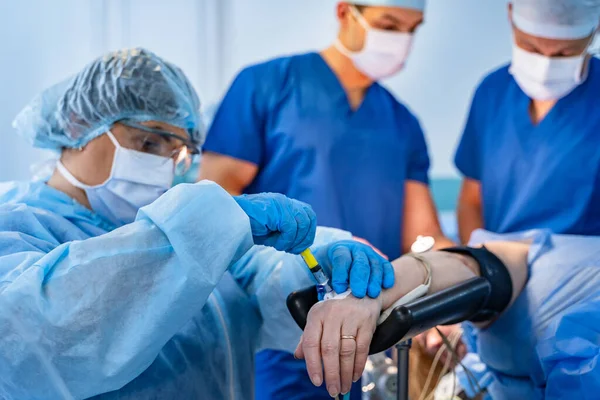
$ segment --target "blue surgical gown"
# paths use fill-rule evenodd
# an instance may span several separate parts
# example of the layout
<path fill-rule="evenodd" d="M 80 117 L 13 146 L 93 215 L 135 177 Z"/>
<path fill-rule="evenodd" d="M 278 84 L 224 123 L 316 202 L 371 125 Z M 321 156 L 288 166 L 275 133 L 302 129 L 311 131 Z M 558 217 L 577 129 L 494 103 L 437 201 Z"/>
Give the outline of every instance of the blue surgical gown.
<path fill-rule="evenodd" d="M 204 149 L 254 163 L 259 169 L 256 178 L 247 189 L 247 193 L 278 192 L 310 204 L 318 215 L 320 225 L 344 229 L 368 240 L 394 260 L 401 254 L 404 186 L 407 179 L 428 184 L 429 160 L 424 136 L 416 117 L 377 82 L 368 89 L 362 104 L 355 112 L 350 107 L 346 94 L 337 77 L 319 54 L 309 53 L 276 59 L 244 69 L 237 77 L 225 97 L 213 120 Z M 325 390 L 313 389 L 302 362 L 294 360 L 291 354 L 278 354 L 269 351 L 257 357 L 257 399 L 305 399 L 329 398 Z"/>
<path fill-rule="evenodd" d="M 261 348 L 294 349 L 301 332 L 287 312 L 284 300 L 289 292 L 312 284 L 310 276 L 299 257 L 277 252 L 269 248 L 254 246 L 247 217 L 227 193 L 212 182 L 177 186 L 138 214 L 136 222 L 116 229 L 64 194 L 39 182 L 0 184 L 0 398 L 9 400 L 74 398 L 123 399 L 251 399 L 253 395 L 254 352 Z M 350 237 L 348 233 L 332 230 L 321 230 L 316 237 L 319 243 Z"/>
<path fill-rule="evenodd" d="M 600 237 L 589 237 L 570 235 L 552 235 L 549 230 L 500 235 L 480 230 L 475 232 L 471 240 L 472 244 L 481 243 L 493 240 L 529 240 L 533 243 L 529 255 L 529 279 L 523 291 L 512 306 L 487 329 L 478 329 L 466 323 L 464 337 L 469 349 L 478 356 L 470 355 L 465 362 L 466 366 L 474 371 L 481 386 L 486 388 L 491 399 L 496 400 L 588 399 L 597 398 L 600 391 Z M 462 371 L 459 375 L 462 385 L 469 387 L 466 376 Z"/>
<path fill-rule="evenodd" d="M 463 176 L 481 182 L 484 226 L 486 230 L 502 233 L 516 232 L 532 229 L 550 229 L 556 233 L 587 235 L 600 235 L 600 154 L 598 150 L 600 138 L 600 60 L 593 58 L 590 63 L 589 74 L 586 81 L 567 96 L 561 99 L 543 120 L 537 125 L 532 122 L 528 111 L 530 100 L 513 79 L 506 66 L 487 76 L 476 91 L 463 135 L 456 154 L 455 163 Z"/>

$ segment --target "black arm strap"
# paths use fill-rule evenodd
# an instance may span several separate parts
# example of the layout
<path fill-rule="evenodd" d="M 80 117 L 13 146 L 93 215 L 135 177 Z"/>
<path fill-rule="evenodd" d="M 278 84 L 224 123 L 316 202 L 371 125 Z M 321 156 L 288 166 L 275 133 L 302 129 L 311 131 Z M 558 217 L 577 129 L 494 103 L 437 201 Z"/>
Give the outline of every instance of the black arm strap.
<path fill-rule="evenodd" d="M 462 246 L 443 249 L 441 251 L 468 256 L 476 260 L 480 268 L 480 275 L 488 281 L 491 285 L 491 292 L 482 310 L 469 320 L 473 322 L 481 322 L 488 321 L 495 318 L 507 308 L 512 297 L 513 292 L 512 281 L 508 270 L 502 261 L 495 255 L 484 247 L 476 248 Z"/>

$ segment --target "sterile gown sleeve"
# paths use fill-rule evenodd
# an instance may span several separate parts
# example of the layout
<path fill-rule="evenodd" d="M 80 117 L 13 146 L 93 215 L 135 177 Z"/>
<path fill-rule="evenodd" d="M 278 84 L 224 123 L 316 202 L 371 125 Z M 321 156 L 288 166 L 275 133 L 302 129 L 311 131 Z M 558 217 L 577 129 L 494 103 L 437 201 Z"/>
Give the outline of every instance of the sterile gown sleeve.
<path fill-rule="evenodd" d="M 546 379 L 545 400 L 566 399 L 589 399 L 596 398 L 600 392 L 600 302 L 599 301 L 584 303 L 562 317 L 554 324 L 549 327 L 544 339 L 538 342 L 537 351 Z"/>
<path fill-rule="evenodd" d="M 17 399 L 68 398 L 85 398 L 118 389 L 142 373 L 155 359 L 164 345 L 201 309 L 226 270 L 243 256 L 253 245 L 248 218 L 229 194 L 214 183 L 206 182 L 193 185 L 181 185 L 172 189 L 152 204 L 140 210 L 136 222 L 103 235 L 85 240 L 65 243 L 46 253 L 35 250 L 37 244 L 45 240 L 10 231 L 6 226 L 0 231 L 0 398 Z"/>
<path fill-rule="evenodd" d="M 203 146 L 203 151 L 208 151 L 225 155 L 260 165 L 263 159 L 264 145 L 265 116 L 266 112 L 265 97 L 259 89 L 263 83 L 260 78 L 255 76 L 255 69 L 251 67 L 244 70 L 237 76 L 226 94 L 215 115 L 208 133 L 206 141 Z"/>
<path fill-rule="evenodd" d="M 255 246 L 234 266 L 230 270 L 237 282 L 249 295 L 261 314 L 263 322 L 259 338 L 259 350 L 266 349 L 282 350 L 292 353 L 295 349 L 302 332 L 289 313 L 286 303 L 287 296 L 294 291 L 306 288 L 315 284 L 310 272 L 300 256 L 278 252 L 273 249 L 260 246 Z M 352 239 L 352 235 L 348 232 L 336 229 L 318 227 L 315 242 L 311 248 L 329 277 L 331 273 L 331 266 L 326 260 L 327 244 L 338 241 Z"/>

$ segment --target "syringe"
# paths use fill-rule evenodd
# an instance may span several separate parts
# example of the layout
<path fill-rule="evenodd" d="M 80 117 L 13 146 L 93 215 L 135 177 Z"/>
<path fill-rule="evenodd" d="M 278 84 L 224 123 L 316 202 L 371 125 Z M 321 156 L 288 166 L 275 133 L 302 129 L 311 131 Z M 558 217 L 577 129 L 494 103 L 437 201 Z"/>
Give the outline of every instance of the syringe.
<path fill-rule="evenodd" d="M 317 289 L 319 300 L 323 300 L 325 296 L 333 291 L 328 278 L 312 253 L 310 249 L 307 249 L 301 253 L 301 255 L 314 277 L 317 283 Z"/>
<path fill-rule="evenodd" d="M 319 300 L 323 300 L 326 295 L 333 292 L 333 290 L 329 282 L 329 279 L 326 275 L 316 259 L 312 253 L 310 249 L 307 249 L 300 254 L 313 275 L 317 283 L 317 289 Z M 336 400 L 349 400 L 350 395 L 349 393 L 345 395 L 339 395 Z"/>

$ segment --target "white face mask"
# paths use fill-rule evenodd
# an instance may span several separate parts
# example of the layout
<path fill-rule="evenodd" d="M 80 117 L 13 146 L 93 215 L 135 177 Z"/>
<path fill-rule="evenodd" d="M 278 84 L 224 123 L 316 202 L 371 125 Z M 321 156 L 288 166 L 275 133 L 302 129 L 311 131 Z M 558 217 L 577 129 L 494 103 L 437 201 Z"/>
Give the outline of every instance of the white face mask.
<path fill-rule="evenodd" d="M 173 159 L 122 148 L 110 131 L 106 134 L 116 147 L 110 176 L 103 184 L 92 186 L 86 185 L 77 180 L 59 161 L 56 169 L 73 185 L 85 191 L 93 211 L 117 226 L 121 226 L 133 222 L 139 209 L 154 202 L 172 186 L 174 178 L 174 163 Z"/>
<path fill-rule="evenodd" d="M 587 59 L 587 54 L 585 51 L 582 55 L 571 57 L 548 57 L 538 54 L 528 52 L 520 48 L 515 44 L 513 48 L 513 57 L 510 72 L 519 86 L 531 99 L 540 100 L 557 100 L 562 98 L 570 93 L 585 80 L 584 71 L 585 62 Z"/>
<path fill-rule="evenodd" d="M 404 67 L 412 46 L 413 37 L 413 33 L 394 32 L 372 28 L 356 8 L 351 6 L 351 11 L 366 32 L 364 46 L 362 50 L 355 52 L 348 50 L 338 39 L 334 45 L 338 51 L 351 59 L 357 69 L 372 79 L 377 80 L 389 77 L 400 71 Z"/>

